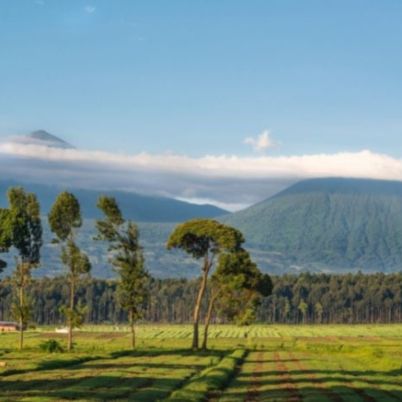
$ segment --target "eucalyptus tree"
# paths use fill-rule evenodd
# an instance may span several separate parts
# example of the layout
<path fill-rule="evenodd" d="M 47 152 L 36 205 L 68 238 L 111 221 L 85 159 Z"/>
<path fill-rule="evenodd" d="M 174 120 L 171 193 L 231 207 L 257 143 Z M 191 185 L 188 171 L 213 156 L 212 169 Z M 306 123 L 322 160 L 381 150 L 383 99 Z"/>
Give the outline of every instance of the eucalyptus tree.
<path fill-rule="evenodd" d="M 212 219 L 193 219 L 179 225 L 174 229 L 169 238 L 167 244 L 167 249 L 181 249 L 195 258 L 203 260 L 201 268 L 201 280 L 193 311 L 193 332 L 192 349 L 199 349 L 199 326 L 201 305 L 207 288 L 208 277 L 218 257 L 224 253 L 230 253 L 239 250 L 244 240 L 243 235 L 237 230 Z"/>
<path fill-rule="evenodd" d="M 12 246 L 17 250 L 16 265 L 12 280 L 13 286 L 15 293 L 12 308 L 12 314 L 18 322 L 20 335 L 19 344 L 20 349 L 23 349 L 24 334 L 24 330 L 28 323 L 30 317 L 32 300 L 27 294 L 27 288 L 31 281 L 31 277 L 32 269 L 38 267 L 40 262 L 40 250 L 43 244 L 42 235 L 42 227 L 40 213 L 40 206 L 35 194 L 25 192 L 24 188 L 16 187 L 10 189 L 8 193 L 9 208 L 11 220 L 11 237 Z"/>
<path fill-rule="evenodd" d="M 302 323 L 305 324 L 306 320 L 307 313 L 308 309 L 308 305 L 305 301 L 304 299 L 301 299 L 298 306 L 298 310 L 299 310 L 302 316 Z"/>
<path fill-rule="evenodd" d="M 82 225 L 82 219 L 80 206 L 79 202 L 75 196 L 68 192 L 61 192 L 57 198 L 48 216 L 49 223 L 51 230 L 56 237 L 53 242 L 61 244 L 61 261 L 68 269 L 68 273 L 66 277 L 69 287 L 69 304 L 63 307 L 62 311 L 66 317 L 68 329 L 68 342 L 67 347 L 70 352 L 73 348 L 73 328 L 79 327 L 83 321 L 85 310 L 81 305 L 76 303 L 76 289 L 82 279 L 90 273 L 91 265 L 89 258 L 84 252 L 82 252 L 76 242 L 76 232 Z"/>
<path fill-rule="evenodd" d="M 0 208 L 0 253 L 4 253 L 8 251 L 12 244 L 12 222 L 11 215 L 9 209 Z M 0 273 L 6 268 L 7 264 L 3 259 L 0 259 Z"/>
<path fill-rule="evenodd" d="M 249 324 L 255 320 L 255 316 L 256 310 L 259 305 L 261 297 L 266 297 L 270 295 L 272 291 L 272 283 L 269 275 L 261 273 L 257 266 L 252 260 L 248 252 L 241 248 L 240 250 L 232 253 L 222 254 L 219 258 L 218 265 L 210 280 L 210 294 L 204 328 L 204 333 L 202 345 L 203 350 L 207 348 L 208 331 L 213 312 L 217 308 L 220 314 L 225 316 L 231 320 L 235 319 L 242 324 Z"/>
<path fill-rule="evenodd" d="M 131 330 L 131 345 L 134 350 L 135 346 L 135 322 L 142 317 L 143 306 L 148 296 L 149 288 L 149 275 L 144 266 L 143 250 L 139 242 L 139 232 L 135 223 L 131 221 L 126 221 L 123 217 L 120 209 L 115 199 L 111 197 L 101 196 L 98 201 L 97 207 L 104 213 L 104 219 L 96 221 L 96 225 L 98 234 L 96 239 L 109 242 L 108 250 L 111 256 L 109 261 L 119 275 L 118 289 L 118 297 L 121 307 L 127 311 Z"/>

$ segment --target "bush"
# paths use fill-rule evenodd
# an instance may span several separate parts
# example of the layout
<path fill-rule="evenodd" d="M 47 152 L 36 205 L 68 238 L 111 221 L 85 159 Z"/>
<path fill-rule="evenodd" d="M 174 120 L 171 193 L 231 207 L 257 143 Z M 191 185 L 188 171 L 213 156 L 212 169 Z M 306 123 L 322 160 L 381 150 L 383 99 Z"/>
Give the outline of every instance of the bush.
<path fill-rule="evenodd" d="M 42 351 L 50 353 L 59 353 L 64 351 L 63 348 L 58 341 L 54 339 L 50 339 L 41 343 L 39 346 Z"/>

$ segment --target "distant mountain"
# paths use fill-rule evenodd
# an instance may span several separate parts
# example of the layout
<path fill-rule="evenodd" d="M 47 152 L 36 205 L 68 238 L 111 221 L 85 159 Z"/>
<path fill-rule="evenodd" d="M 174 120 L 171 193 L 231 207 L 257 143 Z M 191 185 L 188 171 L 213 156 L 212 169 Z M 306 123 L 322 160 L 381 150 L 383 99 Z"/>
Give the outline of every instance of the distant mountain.
<path fill-rule="evenodd" d="M 28 145 L 38 145 L 47 146 L 53 148 L 74 149 L 75 147 L 63 140 L 56 136 L 51 134 L 44 130 L 37 130 L 27 135 L 15 137 L 11 141 L 14 142 L 23 144 Z"/>
<path fill-rule="evenodd" d="M 334 178 L 308 180 L 300 182 L 271 198 L 258 204 L 224 218 L 224 221 L 240 229 L 244 234 L 251 249 L 255 250 L 255 254 L 267 267 L 271 266 L 275 272 L 292 270 L 337 271 L 356 269 L 382 271 L 386 272 L 402 269 L 402 182 Z"/>
<path fill-rule="evenodd" d="M 74 188 L 66 189 L 75 194 L 79 200 L 81 205 L 83 216 L 89 219 L 99 218 L 100 214 L 96 206 L 97 200 L 100 194 L 112 196 L 116 198 L 126 218 L 141 222 L 179 222 L 194 218 L 213 218 L 227 214 L 227 211 L 209 204 L 201 205 L 194 204 L 169 198 L 160 197 L 120 191 L 99 191 Z M 0 180 L 0 206 L 5 207 L 7 204 L 6 194 L 9 187 L 17 185 L 21 185 L 27 190 L 37 194 L 41 204 L 42 213 L 48 213 L 58 194 L 64 189 L 60 187 L 47 185 Z"/>

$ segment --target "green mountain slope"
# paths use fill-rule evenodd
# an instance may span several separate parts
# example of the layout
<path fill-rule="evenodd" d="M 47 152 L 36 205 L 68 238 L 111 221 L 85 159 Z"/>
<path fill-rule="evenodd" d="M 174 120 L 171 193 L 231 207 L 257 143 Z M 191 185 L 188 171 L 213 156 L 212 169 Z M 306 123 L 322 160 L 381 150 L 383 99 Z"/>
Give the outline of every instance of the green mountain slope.
<path fill-rule="evenodd" d="M 291 267 L 300 269 L 307 268 L 314 270 L 338 270 L 355 268 L 365 270 L 391 271 L 402 269 L 402 182 L 349 179 L 315 179 L 301 182 L 265 201 L 223 219 L 226 222 L 242 230 L 251 248 L 265 252 L 265 260 L 269 263 L 282 265 L 284 269 Z"/>

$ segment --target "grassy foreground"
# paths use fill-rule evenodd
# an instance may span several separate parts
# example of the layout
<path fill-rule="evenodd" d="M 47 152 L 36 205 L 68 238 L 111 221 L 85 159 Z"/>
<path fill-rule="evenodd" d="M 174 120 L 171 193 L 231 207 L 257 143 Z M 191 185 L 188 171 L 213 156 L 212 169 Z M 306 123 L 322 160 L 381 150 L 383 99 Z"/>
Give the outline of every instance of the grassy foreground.
<path fill-rule="evenodd" d="M 253 326 L 249 327 L 215 326 L 211 329 L 210 351 L 195 353 L 188 350 L 192 327 L 175 325 L 144 326 L 138 327 L 138 349 L 134 352 L 128 350 L 130 341 L 126 327 L 92 326 L 76 332 L 76 347 L 75 352 L 50 354 L 40 351 L 39 344 L 48 339 L 56 339 L 65 344 L 65 335 L 53 333 L 54 328 L 42 328 L 26 333 L 26 351 L 16 351 L 18 334 L 0 334 L 0 367 L 0 393 L 0 401 L 182 401 L 395 401 L 402 401 L 402 325 L 322 326 Z"/>

